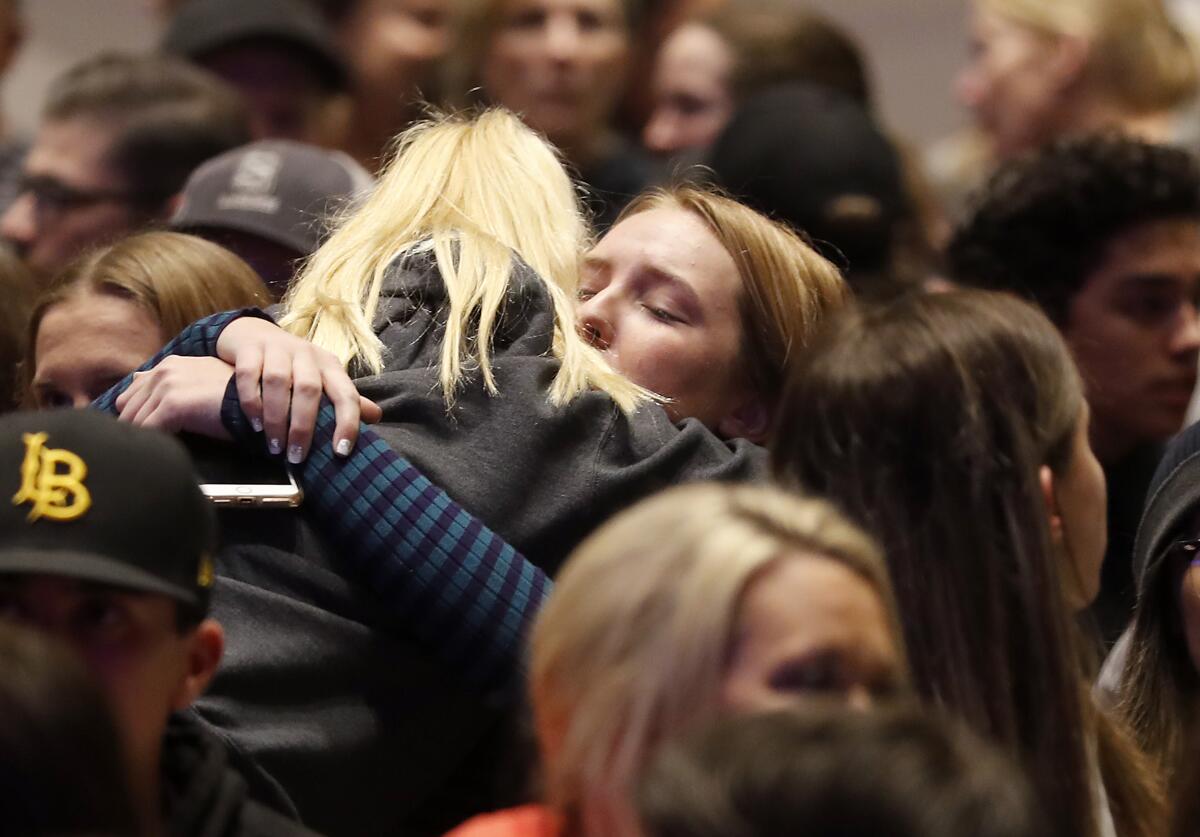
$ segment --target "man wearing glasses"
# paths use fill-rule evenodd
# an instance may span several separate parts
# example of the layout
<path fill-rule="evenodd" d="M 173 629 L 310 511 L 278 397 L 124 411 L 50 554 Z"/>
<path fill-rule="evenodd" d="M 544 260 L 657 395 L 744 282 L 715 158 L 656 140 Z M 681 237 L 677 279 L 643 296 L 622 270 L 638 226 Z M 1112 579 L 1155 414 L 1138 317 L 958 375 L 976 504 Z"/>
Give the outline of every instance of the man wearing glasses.
<path fill-rule="evenodd" d="M 24 163 L 18 197 L 0 220 L 0 234 L 38 274 L 52 276 L 82 251 L 170 216 L 176 197 L 190 172 L 204 160 L 249 141 L 247 114 L 236 93 L 202 71 L 164 57 L 107 54 L 77 64 L 53 84 L 45 104 L 39 131 Z"/>

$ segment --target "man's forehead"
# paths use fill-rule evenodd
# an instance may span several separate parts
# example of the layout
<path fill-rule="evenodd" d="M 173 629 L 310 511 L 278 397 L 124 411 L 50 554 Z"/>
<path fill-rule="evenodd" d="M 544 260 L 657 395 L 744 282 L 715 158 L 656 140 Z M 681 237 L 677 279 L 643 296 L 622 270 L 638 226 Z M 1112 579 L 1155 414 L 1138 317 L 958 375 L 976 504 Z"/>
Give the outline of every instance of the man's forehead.
<path fill-rule="evenodd" d="M 116 137 L 116 129 L 98 118 L 79 116 L 44 121 L 26 158 L 24 170 L 27 177 L 47 177 L 62 181 L 66 185 L 78 188 L 120 188 L 124 183 L 112 167 L 108 157 Z"/>
<path fill-rule="evenodd" d="M 1121 231 L 1106 243 L 1093 275 L 1101 274 L 1140 275 L 1178 278 L 1183 281 L 1200 280 L 1200 219 L 1183 218 L 1152 221 Z"/>

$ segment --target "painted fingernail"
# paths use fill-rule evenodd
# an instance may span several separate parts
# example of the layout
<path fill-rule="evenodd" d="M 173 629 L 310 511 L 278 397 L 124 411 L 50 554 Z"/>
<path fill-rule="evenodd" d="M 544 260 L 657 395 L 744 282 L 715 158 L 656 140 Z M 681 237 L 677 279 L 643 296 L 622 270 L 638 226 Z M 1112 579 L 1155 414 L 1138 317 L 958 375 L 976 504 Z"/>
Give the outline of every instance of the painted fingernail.
<path fill-rule="evenodd" d="M 352 449 L 352 445 L 350 439 L 342 439 L 337 442 L 336 448 L 336 452 L 339 456 L 346 457 L 350 455 Z"/>
<path fill-rule="evenodd" d="M 298 444 L 294 444 L 289 446 L 287 454 L 288 461 L 292 464 L 300 464 L 303 460 L 304 451 L 302 446 Z"/>
<path fill-rule="evenodd" d="M 263 431 L 263 423 L 261 418 L 255 417 L 251 417 L 250 422 L 251 426 L 255 433 L 259 433 Z"/>
<path fill-rule="evenodd" d="M 268 443 L 268 447 L 271 454 L 278 455 L 282 450 L 282 444 L 280 440 L 276 438 L 271 438 Z"/>

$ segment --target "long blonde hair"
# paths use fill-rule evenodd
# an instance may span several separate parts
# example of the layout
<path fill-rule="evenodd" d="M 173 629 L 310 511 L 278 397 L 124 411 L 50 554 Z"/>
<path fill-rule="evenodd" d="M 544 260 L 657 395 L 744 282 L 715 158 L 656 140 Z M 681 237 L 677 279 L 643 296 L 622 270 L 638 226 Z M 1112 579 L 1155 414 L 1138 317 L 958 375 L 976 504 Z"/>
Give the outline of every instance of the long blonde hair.
<path fill-rule="evenodd" d="M 1197 94 L 1197 70 L 1195 53 L 1186 36 L 1172 21 L 1162 0 L 978 0 L 981 8 L 1046 35 L 1079 37 L 1090 43 L 1089 69 L 1098 84 L 1131 112 L 1142 114 L 1165 110 L 1181 105 Z"/>
<path fill-rule="evenodd" d="M 773 407 L 780 398 L 789 362 L 806 347 L 825 320 L 852 300 L 851 290 L 837 268 L 789 228 L 712 189 L 685 183 L 644 193 L 629 204 L 618 221 L 644 211 L 662 208 L 679 208 L 698 216 L 732 257 L 740 278 L 739 309 L 743 333 L 742 366 L 757 392 Z"/>
<path fill-rule="evenodd" d="M 898 654 L 902 645 L 890 586 L 880 553 L 869 538 L 823 501 L 801 498 L 770 487 L 705 484 L 671 489 L 618 515 L 575 550 L 558 579 L 555 593 L 539 617 L 532 635 L 531 687 L 539 733 L 546 760 L 547 801 L 571 821 L 593 820 L 598 814 L 591 804 L 626 800 L 630 783 L 660 740 L 716 714 L 744 589 L 772 561 L 813 554 L 847 566 L 876 590 L 891 621 Z"/>
<path fill-rule="evenodd" d="M 309 259 L 286 299 L 282 327 L 334 353 L 345 363 L 357 362 L 373 374 L 383 370 L 385 349 L 373 327 L 385 275 L 398 256 L 430 251 L 435 256 L 446 290 L 449 308 L 441 353 L 440 382 L 448 406 L 471 368 L 477 366 L 489 394 L 497 391 L 491 365 L 491 342 L 519 258 L 540 277 L 554 309 L 553 353 L 562 362 L 548 396 L 559 405 L 590 389 L 601 389 L 628 412 L 649 396 L 617 373 L 576 332 L 575 301 L 580 259 L 590 237 L 573 186 L 552 148 L 506 110 L 490 109 L 472 117 L 445 116 L 417 124 L 402 134 L 374 192 L 356 212 L 343 219 L 325 245 Z"/>

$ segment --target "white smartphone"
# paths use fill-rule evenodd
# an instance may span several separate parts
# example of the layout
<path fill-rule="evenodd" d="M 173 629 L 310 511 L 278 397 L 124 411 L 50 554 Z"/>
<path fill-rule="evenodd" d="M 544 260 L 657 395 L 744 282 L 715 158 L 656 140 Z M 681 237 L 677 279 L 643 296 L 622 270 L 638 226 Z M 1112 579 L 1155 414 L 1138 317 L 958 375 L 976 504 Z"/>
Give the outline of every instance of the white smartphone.
<path fill-rule="evenodd" d="M 219 447 L 203 443 L 189 443 L 202 492 L 214 505 L 236 508 L 295 508 L 303 501 L 303 491 L 296 482 L 290 467 L 284 462 L 248 456 L 226 444 Z"/>

